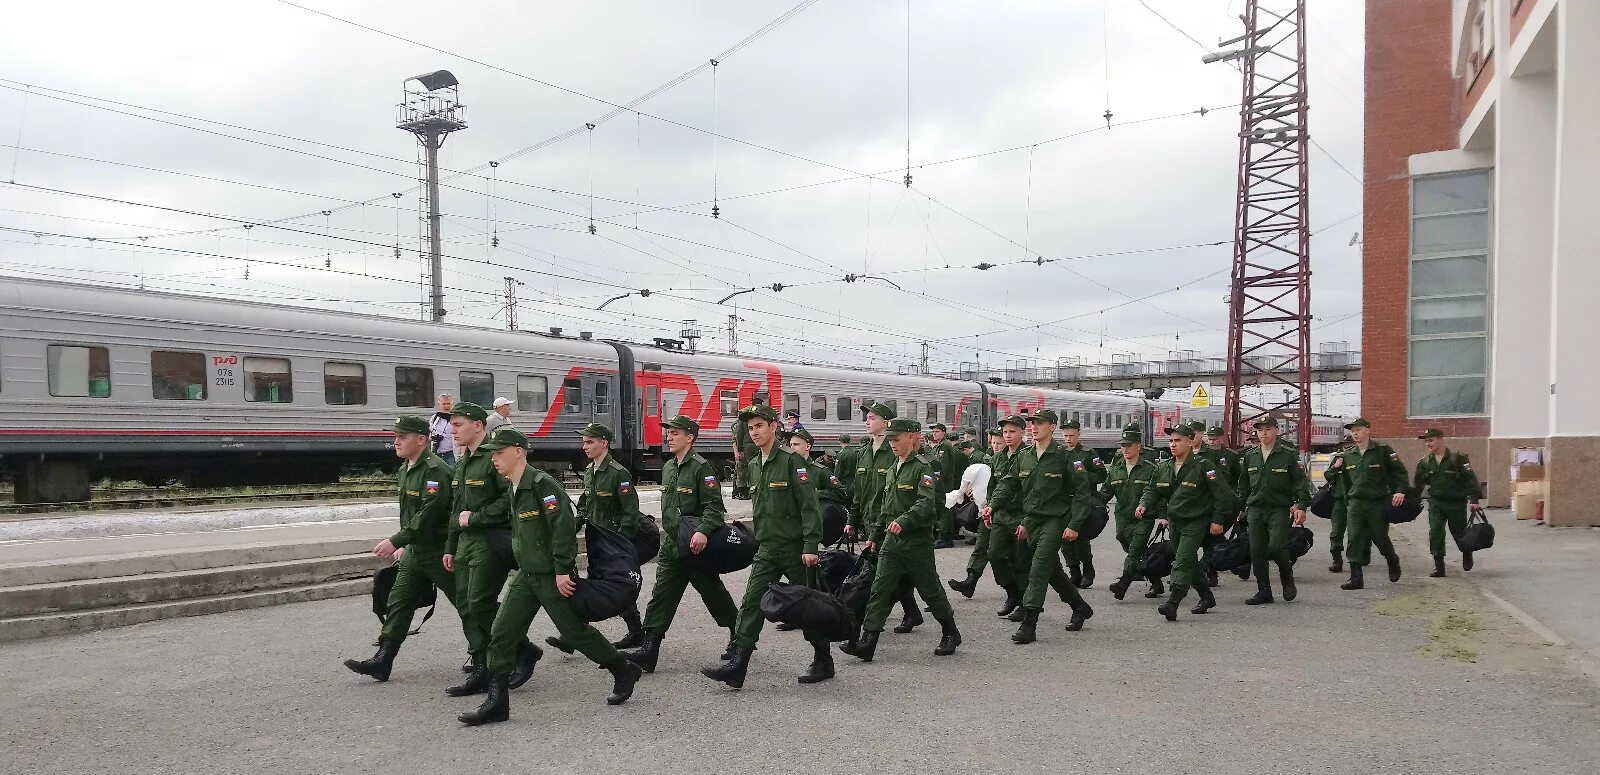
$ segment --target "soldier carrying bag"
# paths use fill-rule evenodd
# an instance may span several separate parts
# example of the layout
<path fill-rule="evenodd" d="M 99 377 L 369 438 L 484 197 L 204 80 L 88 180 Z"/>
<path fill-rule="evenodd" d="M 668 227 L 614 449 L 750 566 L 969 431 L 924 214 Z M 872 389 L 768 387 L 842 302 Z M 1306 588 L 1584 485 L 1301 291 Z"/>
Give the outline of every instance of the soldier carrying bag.
<path fill-rule="evenodd" d="M 398 563 L 392 563 L 378 570 L 373 576 L 372 608 L 381 623 L 385 623 L 387 616 L 388 600 L 398 575 Z M 425 605 L 428 609 L 422 620 L 408 635 L 419 634 L 422 626 L 435 612 L 437 597 L 437 588 L 430 583 L 424 598 L 418 607 Z"/>
<path fill-rule="evenodd" d="M 642 565 L 654 559 L 659 553 L 662 541 L 660 524 L 653 515 L 641 515 L 633 541 L 635 546 L 639 564 Z"/>
<path fill-rule="evenodd" d="M 1147 579 L 1154 580 L 1170 575 L 1176 552 L 1175 544 L 1168 536 L 1168 527 L 1160 527 L 1153 532 L 1140 565 L 1140 573 Z"/>
<path fill-rule="evenodd" d="M 1211 557 L 1211 567 L 1218 572 L 1229 572 L 1249 565 L 1251 561 L 1250 544 L 1247 523 L 1235 522 L 1227 533 L 1227 537 L 1214 546 Z"/>
<path fill-rule="evenodd" d="M 1472 506 L 1468 517 L 1467 524 L 1457 542 L 1458 548 L 1463 552 L 1476 552 L 1485 550 L 1493 546 L 1495 537 L 1495 529 L 1489 522 L 1483 509 L 1477 506 Z"/>
<path fill-rule="evenodd" d="M 585 536 L 588 565 L 586 576 L 574 579 L 577 588 L 571 599 L 578 615 L 586 622 L 602 621 L 619 615 L 635 603 L 642 587 L 642 579 L 637 558 L 637 550 L 633 542 L 620 534 L 591 523 L 585 528 Z"/>
<path fill-rule="evenodd" d="M 1308 510 L 1317 517 L 1325 519 L 1331 519 L 1335 503 L 1335 498 L 1332 484 L 1325 484 L 1315 492 L 1310 502 Z"/>
<path fill-rule="evenodd" d="M 1077 540 L 1086 541 L 1091 541 L 1101 535 L 1110 520 L 1109 511 L 1105 502 L 1099 498 L 1091 496 L 1091 503 L 1087 510 L 1087 514 Z"/>
<path fill-rule="evenodd" d="M 1314 535 L 1311 530 L 1301 525 L 1291 525 L 1286 540 L 1286 547 L 1292 559 L 1298 559 L 1308 553 L 1314 544 Z"/>
<path fill-rule="evenodd" d="M 1422 511 L 1422 505 L 1419 498 L 1412 494 L 1407 494 L 1399 507 L 1393 506 L 1392 501 L 1386 500 L 1383 507 L 1385 518 L 1389 524 L 1399 524 L 1414 521 Z"/>
<path fill-rule="evenodd" d="M 804 631 L 808 636 L 823 635 L 830 641 L 844 641 L 854 639 L 857 621 L 851 610 L 840 600 L 829 592 L 814 588 L 819 585 L 816 570 L 807 570 L 808 585 L 799 585 L 780 581 L 771 583 L 760 601 L 761 612 L 766 620 Z"/>
<path fill-rule="evenodd" d="M 720 575 L 748 568 L 753 561 L 757 547 L 757 542 L 751 528 L 742 522 L 726 523 L 707 536 L 708 544 L 700 554 L 693 554 L 690 550 L 690 542 L 699 527 L 699 515 L 683 514 L 680 518 L 677 540 L 679 561 L 686 565 L 703 571 Z"/>

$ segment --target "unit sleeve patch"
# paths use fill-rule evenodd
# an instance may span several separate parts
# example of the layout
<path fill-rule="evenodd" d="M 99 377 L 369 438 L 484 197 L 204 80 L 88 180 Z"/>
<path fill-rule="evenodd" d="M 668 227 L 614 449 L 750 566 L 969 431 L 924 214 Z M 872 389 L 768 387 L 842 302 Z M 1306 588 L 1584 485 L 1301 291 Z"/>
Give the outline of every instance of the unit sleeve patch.
<path fill-rule="evenodd" d="M 629 481 L 621 481 L 618 486 L 618 491 L 623 494 L 627 494 L 632 491 L 631 482 Z"/>
<path fill-rule="evenodd" d="M 1079 460 L 1073 461 L 1074 471 L 1081 472 L 1085 471 L 1085 467 L 1083 461 Z"/>
<path fill-rule="evenodd" d="M 546 511 L 551 512 L 557 510 L 559 504 L 557 496 L 553 495 L 548 495 L 543 497 L 543 504 Z"/>
<path fill-rule="evenodd" d="M 437 495 L 440 489 L 440 482 L 438 481 L 429 480 L 425 482 L 425 490 L 428 495 Z"/>
<path fill-rule="evenodd" d="M 802 467 L 795 469 L 796 476 L 800 482 L 804 483 L 809 481 L 809 477 L 807 469 Z"/>
<path fill-rule="evenodd" d="M 1216 470 L 1212 469 L 1206 469 L 1206 477 L 1210 480 L 1215 480 L 1217 476 Z"/>
<path fill-rule="evenodd" d="M 718 479 L 713 475 L 708 475 L 703 478 L 704 486 L 709 489 L 714 489 L 718 487 Z"/>
<path fill-rule="evenodd" d="M 934 476 L 928 472 L 921 475 L 921 485 L 925 487 L 932 487 L 934 484 Z"/>

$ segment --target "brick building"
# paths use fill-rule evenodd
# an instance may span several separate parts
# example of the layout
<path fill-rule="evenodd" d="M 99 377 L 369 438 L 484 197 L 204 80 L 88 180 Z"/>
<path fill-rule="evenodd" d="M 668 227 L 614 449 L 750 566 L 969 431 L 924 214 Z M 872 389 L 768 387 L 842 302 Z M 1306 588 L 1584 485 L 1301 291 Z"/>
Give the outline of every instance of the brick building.
<path fill-rule="evenodd" d="M 1424 453 L 1414 436 L 1426 427 L 1442 427 L 1452 438 L 1451 447 L 1470 453 L 1490 487 L 1490 504 L 1508 501 L 1510 450 L 1521 445 L 1546 447 L 1549 488 L 1546 509 L 1551 524 L 1600 524 L 1600 387 L 1600 297 L 1600 201 L 1600 21 L 1600 0 L 1368 0 L 1366 22 L 1363 355 L 1362 413 L 1374 422 L 1375 434 L 1399 446 L 1411 466 Z"/>

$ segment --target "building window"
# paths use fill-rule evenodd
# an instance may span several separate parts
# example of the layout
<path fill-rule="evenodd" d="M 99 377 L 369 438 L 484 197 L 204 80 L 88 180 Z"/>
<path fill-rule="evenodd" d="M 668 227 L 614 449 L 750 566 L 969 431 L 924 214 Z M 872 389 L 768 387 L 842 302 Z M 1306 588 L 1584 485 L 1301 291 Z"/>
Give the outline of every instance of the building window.
<path fill-rule="evenodd" d="M 563 413 L 570 414 L 582 413 L 583 403 L 581 381 L 576 378 L 570 378 L 563 381 L 564 402 Z"/>
<path fill-rule="evenodd" d="M 810 417 L 814 420 L 826 420 L 828 413 L 828 404 L 827 397 L 822 394 L 814 394 L 812 397 Z"/>
<path fill-rule="evenodd" d="M 840 396 L 836 402 L 836 420 L 853 420 L 853 401 L 850 397 L 844 396 Z"/>
<path fill-rule="evenodd" d="M 494 378 L 492 373 L 472 371 L 462 371 L 458 373 L 459 397 L 461 401 L 473 403 L 485 408 L 490 408 L 494 398 Z"/>
<path fill-rule="evenodd" d="M 153 398 L 161 400 L 203 400 L 207 397 L 206 358 L 203 353 L 183 352 L 152 351 L 150 356 L 152 377 L 151 386 Z"/>
<path fill-rule="evenodd" d="M 110 383 L 109 355 L 108 348 L 66 345 L 48 345 L 47 350 L 47 385 L 50 396 L 104 398 L 109 397 L 111 392 Z"/>
<path fill-rule="evenodd" d="M 243 362 L 245 381 L 245 400 L 251 402 L 288 403 L 293 401 L 292 388 L 292 375 L 289 359 L 276 357 L 244 357 Z"/>
<path fill-rule="evenodd" d="M 432 370 L 427 368 L 401 366 L 395 368 L 395 401 L 397 407 L 430 407 L 433 403 L 434 382 Z"/>
<path fill-rule="evenodd" d="M 364 405 L 367 401 L 366 376 L 364 364 L 337 362 L 326 362 L 324 368 L 325 403 L 329 405 Z"/>
<path fill-rule="evenodd" d="M 1491 181 L 1488 170 L 1472 171 L 1415 177 L 1412 182 L 1412 202 L 1408 368 L 1408 414 L 1413 417 L 1482 415 L 1486 408 L 1487 362 L 1487 339 L 1489 324 L 1488 276 Z"/>
<path fill-rule="evenodd" d="M 549 408 L 547 393 L 548 383 L 546 377 L 533 375 L 517 375 L 517 411 L 526 411 L 543 412 Z"/>

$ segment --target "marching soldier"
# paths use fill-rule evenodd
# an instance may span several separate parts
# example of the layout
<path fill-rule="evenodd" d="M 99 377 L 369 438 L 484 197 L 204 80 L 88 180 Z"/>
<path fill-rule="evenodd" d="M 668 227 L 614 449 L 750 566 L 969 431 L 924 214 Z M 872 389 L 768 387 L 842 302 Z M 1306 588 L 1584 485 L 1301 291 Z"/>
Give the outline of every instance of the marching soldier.
<path fill-rule="evenodd" d="M 758 545 L 736 624 L 735 645 L 728 660 L 700 671 L 707 677 L 737 689 L 742 687 L 764 620 L 759 604 L 769 585 L 783 577 L 796 584 L 807 584 L 807 570 L 819 563 L 818 546 L 821 539 L 821 516 L 809 462 L 777 444 L 778 416 L 770 407 L 758 404 L 742 409 L 740 418 L 745 421 L 756 450 L 749 462 L 754 524 Z M 825 636 L 810 637 L 815 656 L 807 672 L 797 678 L 803 685 L 828 680 L 834 676 L 834 664 Z"/>
<path fill-rule="evenodd" d="M 746 422 L 741 418 L 737 418 L 731 427 L 735 460 L 734 465 L 734 486 L 732 496 L 735 499 L 747 500 L 751 497 L 747 467 L 749 462 L 752 445 Z M 753 405 L 763 405 L 763 399 L 758 396 L 753 398 Z"/>
<path fill-rule="evenodd" d="M 848 434 L 839 434 L 840 451 L 835 457 L 835 462 L 832 467 L 839 478 L 842 487 L 846 494 L 853 500 L 854 490 L 853 484 L 855 479 L 857 462 L 860 450 L 860 446 L 852 444 L 853 438 Z"/>
<path fill-rule="evenodd" d="M 1344 479 L 1336 476 L 1328 476 L 1332 469 L 1324 474 L 1325 482 L 1332 487 L 1333 499 L 1330 534 L 1330 549 L 1332 561 L 1328 569 L 1331 573 L 1343 573 L 1344 549 L 1347 526 L 1347 509 L 1346 486 Z M 1347 435 L 1336 450 L 1342 452 L 1354 445 Z"/>
<path fill-rule="evenodd" d="M 1221 535 L 1225 521 L 1235 518 L 1231 514 L 1234 495 L 1215 468 L 1195 453 L 1196 431 L 1191 425 L 1166 428 L 1173 457 L 1157 467 L 1152 486 L 1146 490 L 1135 513 L 1136 517 L 1156 516 L 1155 528 L 1170 526 L 1176 542 L 1169 599 L 1157 609 L 1168 621 L 1176 621 L 1178 607 L 1192 586 L 1198 593 L 1201 602 L 1190 612 L 1202 615 L 1216 605 L 1216 599 L 1200 573 L 1198 557 L 1205 535 Z"/>
<path fill-rule="evenodd" d="M 989 563 L 989 552 L 992 529 L 987 520 L 981 520 L 974 542 L 974 549 L 969 559 L 965 580 L 947 579 L 947 586 L 970 599 L 975 593 L 977 583 L 981 578 L 984 569 Z M 990 447 L 997 456 L 1004 448 L 1003 432 L 997 427 L 990 432 Z M 990 459 L 975 448 L 968 457 L 972 462 L 968 465 L 980 464 L 990 465 Z M 991 464 L 991 473 L 986 489 L 985 500 L 993 495 L 998 483 L 998 479 Z"/>
<path fill-rule="evenodd" d="M 455 606 L 455 581 L 442 565 L 451 501 L 451 467 L 432 450 L 429 422 L 416 415 L 402 415 L 393 424 L 395 454 L 403 461 L 397 478 L 401 529 L 377 544 L 373 551 L 376 556 L 399 561 L 399 568 L 388 598 L 388 605 L 376 654 L 368 660 L 345 660 L 345 666 L 354 672 L 372 677 L 381 682 L 388 681 L 396 654 L 407 635 L 414 612 L 422 603 L 430 586 L 435 587 Z"/>
<path fill-rule="evenodd" d="M 1072 519 L 1076 524 L 1082 524 L 1101 484 L 1105 479 L 1105 467 L 1098 454 L 1080 443 L 1081 426 L 1078 420 L 1070 420 L 1063 424 L 1063 445 L 1067 452 L 1069 463 L 1089 477 L 1090 496 L 1074 499 Z M 1070 582 L 1081 588 L 1092 588 L 1095 577 L 1091 544 L 1088 539 L 1065 541 L 1062 546 L 1062 552 Z"/>
<path fill-rule="evenodd" d="M 940 583 L 935 562 L 934 543 L 940 512 L 937 501 L 938 476 L 932 455 L 916 455 L 920 424 L 910 419 L 893 419 L 886 428 L 896 461 L 890 473 L 879 505 L 881 517 L 868 537 L 867 550 L 876 552 L 878 564 L 859 638 L 840 647 L 842 651 L 868 663 L 873 660 L 878 639 L 904 579 L 908 578 L 927 603 L 943 633 L 934 653 L 939 656 L 952 655 L 962 640 L 947 597 Z"/>
<path fill-rule="evenodd" d="M 514 553 L 520 570 L 506 591 L 505 600 L 494 619 L 488 657 L 487 696 L 478 709 L 459 715 L 460 722 L 472 726 L 509 719 L 509 676 L 520 658 L 519 651 L 532 621 L 541 609 L 545 610 L 565 642 L 612 673 L 614 686 L 606 702 L 613 706 L 627 701 L 642 674 L 639 667 L 626 659 L 592 626 L 580 619 L 570 599 L 577 589 L 574 579 L 577 558 L 576 523 L 573 506 L 559 480 L 527 463 L 527 438 L 510 425 L 499 427 L 493 437 L 473 451 L 493 452 L 492 465 L 507 481 L 505 500 L 512 515 Z"/>
<path fill-rule="evenodd" d="M 463 683 L 445 690 L 449 696 L 467 696 L 484 692 L 491 682 L 485 658 L 490 645 L 490 631 L 498 609 L 498 600 L 510 570 L 510 558 L 495 549 L 495 539 L 510 531 L 508 484 L 492 465 L 489 450 L 479 448 L 485 443 L 487 411 L 472 402 L 459 402 L 451 409 L 451 429 L 457 457 L 453 478 L 450 528 L 442 561 L 445 568 L 454 574 L 459 611 L 469 648 L 471 671 Z M 530 674 L 542 651 L 524 640 L 519 658 Z"/>
<path fill-rule="evenodd" d="M 1205 434 L 1206 447 L 1196 452 L 1213 466 L 1235 492 L 1239 491 L 1239 478 L 1242 472 L 1242 454 L 1229 449 L 1225 444 L 1225 435 L 1222 426 L 1205 427 L 1203 423 L 1196 421 L 1196 430 Z M 1204 567 L 1208 584 L 1214 587 L 1218 585 L 1217 573 L 1210 563 L 1216 544 L 1222 540 L 1221 536 L 1208 536 L 1203 545 L 1202 563 Z M 1242 579 L 1250 578 L 1251 566 L 1235 569 L 1235 574 Z M 1242 519 L 1243 513 L 1235 516 Z"/>
<path fill-rule="evenodd" d="M 1308 480 L 1297 450 L 1287 444 L 1279 444 L 1279 426 L 1276 417 L 1265 416 L 1252 423 L 1261 445 L 1246 452 L 1238 479 L 1238 498 L 1244 503 L 1249 530 L 1252 570 L 1256 577 L 1257 593 L 1245 601 L 1248 606 L 1274 603 L 1267 564 L 1270 557 L 1278 567 L 1283 599 L 1291 602 L 1298 596 L 1293 574 L 1294 559 L 1286 546 L 1290 525 L 1303 525 L 1309 499 Z"/>
<path fill-rule="evenodd" d="M 712 464 L 692 450 L 700 430 L 698 424 L 686 416 L 679 415 L 662 424 L 667 449 L 671 456 L 662 468 L 661 528 L 663 537 L 658 555 L 655 580 L 643 625 L 645 640 L 642 646 L 623 655 L 649 673 L 655 670 L 661 644 L 670 628 L 686 588 L 693 584 L 717 626 L 729 630 L 729 644 L 726 650 L 731 652 L 738 610 L 720 577 L 685 565 L 679 557 L 676 538 L 681 518 L 695 519 L 700 527 L 691 541 L 690 551 L 697 554 L 705 549 L 709 536 L 726 523 L 726 513 L 719 484 Z"/>
<path fill-rule="evenodd" d="M 1389 524 L 1382 508 L 1386 500 L 1396 507 L 1401 504 L 1409 487 L 1408 475 L 1397 453 L 1387 445 L 1370 440 L 1371 425 L 1368 420 L 1359 417 L 1345 425 L 1352 435 L 1353 447 L 1335 456 L 1328 473 L 1345 482 L 1348 541 L 1346 554 L 1350 567 L 1350 578 L 1340 589 L 1355 590 L 1364 588 L 1363 567 L 1369 563 L 1374 544 L 1387 562 L 1390 582 L 1397 582 L 1402 574 L 1400 560 L 1388 535 Z"/>
<path fill-rule="evenodd" d="M 1139 577 L 1144 553 L 1153 529 L 1154 520 L 1135 513 L 1143 495 L 1153 480 L 1156 465 L 1142 457 L 1142 428 L 1136 423 L 1124 427 L 1120 441 L 1121 459 L 1107 467 L 1107 480 L 1103 486 L 1106 496 L 1115 499 L 1115 511 L 1116 537 L 1126 554 L 1121 576 L 1109 586 L 1117 600 L 1123 599 L 1133 581 Z M 1164 592 L 1160 577 L 1149 579 L 1151 586 L 1146 596 L 1153 599 Z"/>
<path fill-rule="evenodd" d="M 586 524 L 592 524 L 632 541 L 637 532 L 641 516 L 638 493 L 631 483 L 632 473 L 609 453 L 614 436 L 610 428 L 600 423 L 588 423 L 581 431 L 583 452 L 590 462 L 583 471 L 584 491 L 577 504 L 579 528 Z M 643 645 L 645 638 L 637 606 L 631 605 L 622 615 L 628 634 L 611 645 L 620 650 L 632 649 Z M 574 650 L 556 636 L 545 639 L 549 645 L 569 654 Z"/>
<path fill-rule="evenodd" d="M 810 432 L 802 428 L 796 431 L 789 431 L 784 434 L 789 445 L 790 450 L 811 463 L 820 503 L 824 507 L 833 504 L 848 511 L 850 499 L 844 488 L 842 480 L 825 462 L 811 457 L 815 444 L 815 438 Z"/>
<path fill-rule="evenodd" d="M 856 456 L 851 532 L 860 535 L 871 535 L 875 526 L 881 523 L 879 509 L 888 476 L 896 459 L 887 438 L 887 426 L 895 417 L 895 410 L 880 402 L 863 405 L 864 421 L 867 432 Z M 924 623 L 924 618 L 916 602 L 912 586 L 906 585 L 901 590 L 900 600 L 903 610 L 902 622 L 893 629 L 895 633 L 905 634 Z"/>
<path fill-rule="evenodd" d="M 946 508 L 944 504 L 945 495 L 958 486 L 964 466 L 961 455 L 956 451 L 953 443 L 947 438 L 948 430 L 944 424 L 936 423 L 929 426 L 929 447 L 924 454 L 931 459 L 936 470 L 935 507 L 937 511 L 935 549 L 951 548 L 958 533 L 953 510 Z"/>
<path fill-rule="evenodd" d="M 1011 415 L 1000 421 L 1001 446 L 991 459 L 991 491 L 989 500 L 980 514 L 989 531 L 988 558 L 995 582 L 1006 592 L 1005 602 L 996 615 L 1008 618 L 1021 612 L 1025 579 L 1019 575 L 1021 544 L 1018 534 L 1022 521 L 1021 481 L 1017 468 L 1026 426 L 1025 420 L 1017 415 Z"/>
<path fill-rule="evenodd" d="M 1025 644 L 1035 642 L 1037 621 L 1042 610 L 1047 587 L 1052 585 L 1053 577 L 1066 578 L 1057 558 L 1062 542 L 1076 540 L 1084 512 L 1074 507 L 1080 498 L 1092 497 L 1090 475 L 1081 461 L 1071 461 L 1065 448 L 1053 439 L 1058 419 L 1054 410 L 1042 409 L 1028 417 L 1027 422 L 1033 443 L 1022 448 L 1015 472 L 1020 484 L 1022 522 L 1014 535 L 1026 544 L 1018 574 L 1027 576 L 1027 585 L 1021 607 L 1022 620 L 1018 630 L 1012 637 L 1014 643 Z M 1064 587 L 1056 587 L 1073 610 L 1066 631 L 1078 631 L 1093 614 L 1092 608 L 1082 599 L 1077 587 L 1069 581 Z"/>
<path fill-rule="evenodd" d="M 1466 455 L 1449 450 L 1445 444 L 1443 431 L 1431 427 L 1418 437 L 1425 441 L 1430 452 L 1417 463 L 1413 491 L 1419 499 L 1426 488 L 1428 499 L 1429 540 L 1434 567 L 1431 577 L 1445 577 L 1444 559 L 1445 549 L 1444 533 L 1447 525 L 1452 539 L 1459 541 L 1466 524 L 1468 503 L 1476 506 L 1482 494 L 1481 485 Z M 1472 552 L 1462 552 L 1462 568 L 1469 571 L 1474 567 Z"/>

